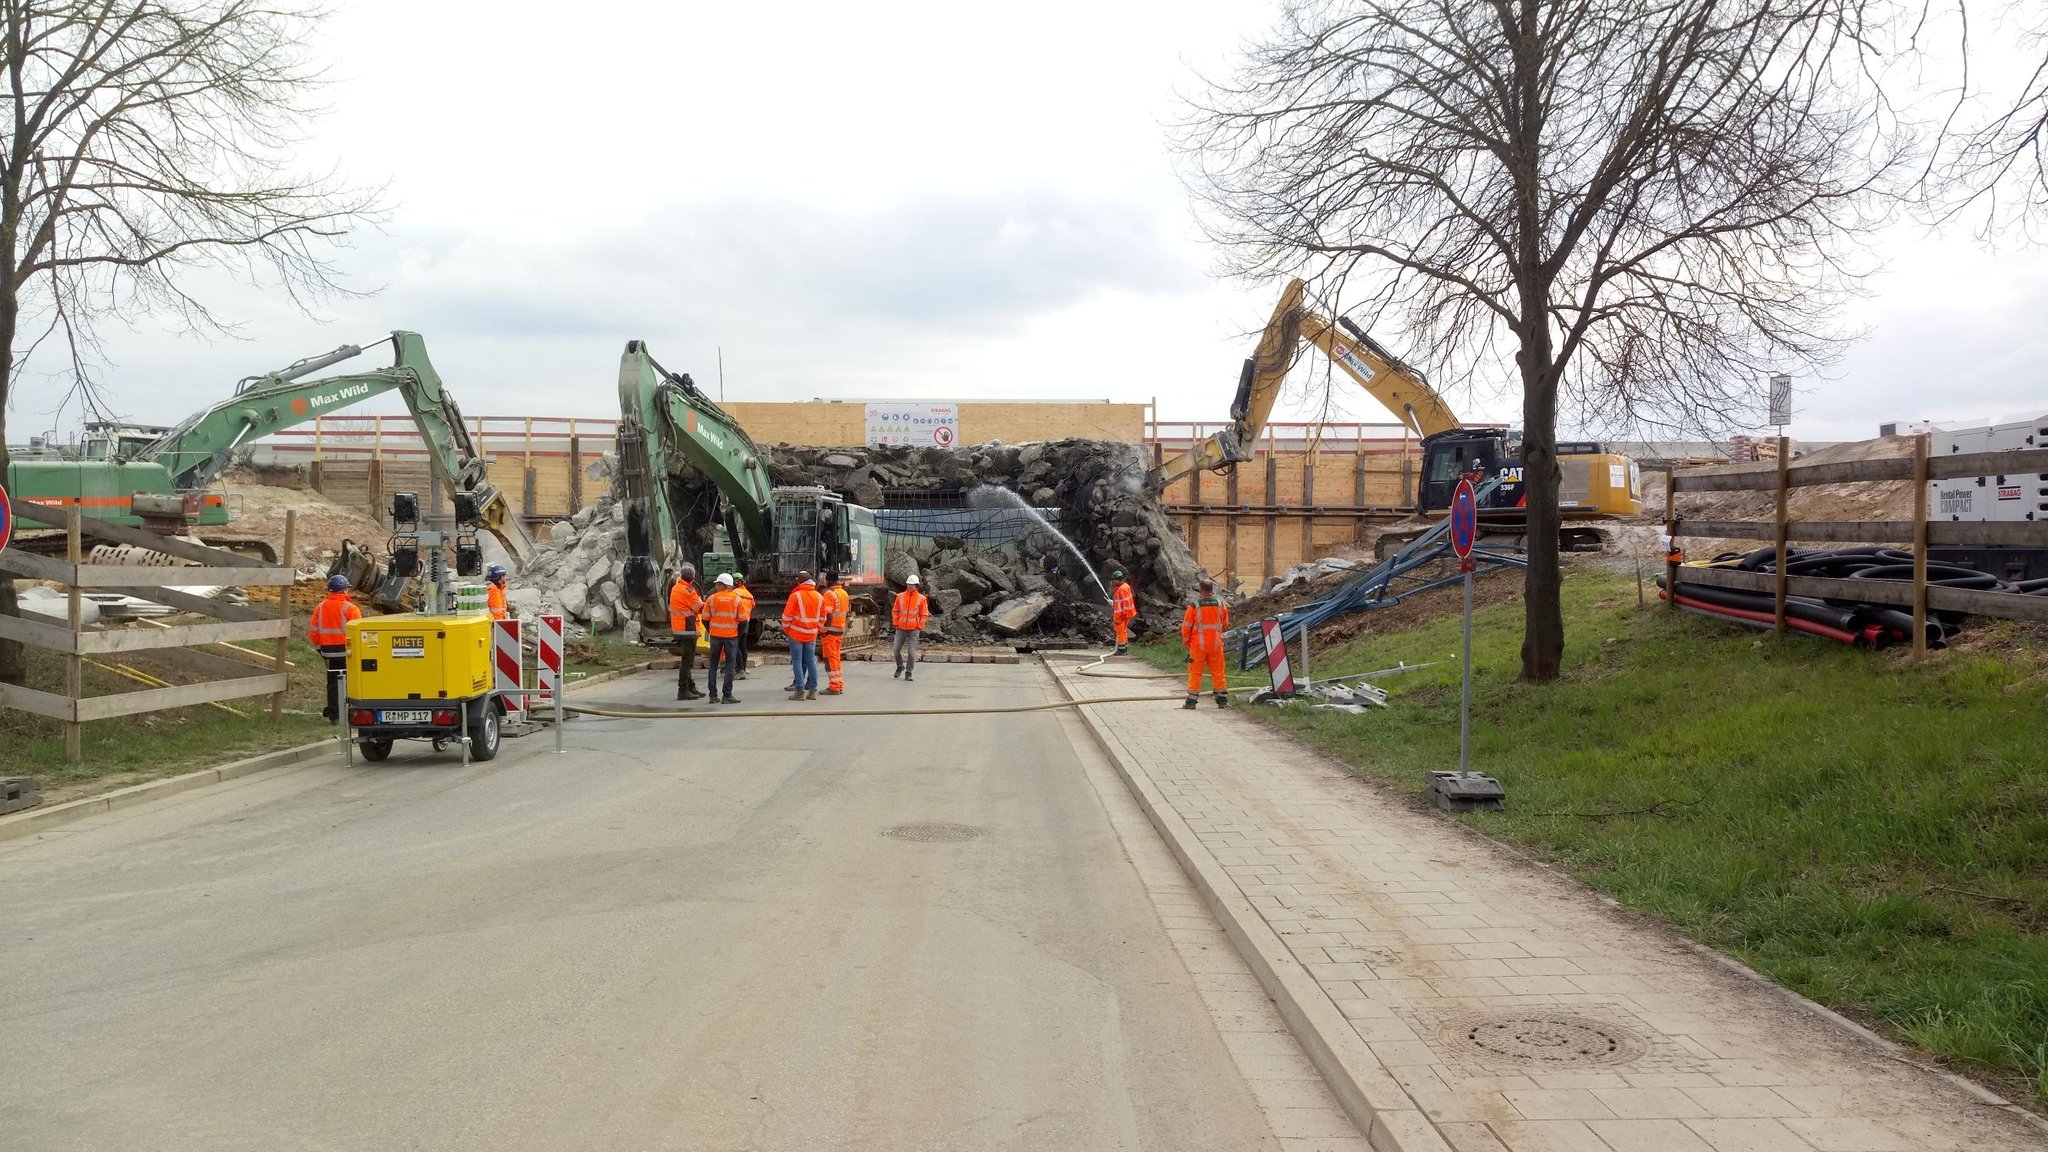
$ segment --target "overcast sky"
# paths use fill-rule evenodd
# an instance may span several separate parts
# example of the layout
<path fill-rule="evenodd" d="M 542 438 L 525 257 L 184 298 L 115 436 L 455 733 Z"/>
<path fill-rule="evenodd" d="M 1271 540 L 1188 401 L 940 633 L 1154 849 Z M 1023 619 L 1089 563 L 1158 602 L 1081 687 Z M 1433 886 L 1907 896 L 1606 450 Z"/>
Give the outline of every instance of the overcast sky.
<path fill-rule="evenodd" d="M 933 2 L 725 4 L 590 0 L 575 5 L 439 0 L 350 0 L 329 26 L 336 81 L 308 165 L 336 163 L 355 181 L 390 184 L 394 212 L 384 231 L 359 235 L 342 262 L 369 298 L 331 303 L 310 319 L 272 296 L 223 285 L 205 295 L 241 325 L 241 339 L 201 339 L 149 327 L 108 332 L 113 402 L 124 417 L 166 424 L 225 395 L 235 379 L 399 327 L 421 331 L 443 376 L 470 415 L 616 415 L 616 359 L 627 338 L 644 338 L 661 362 L 715 388 L 720 347 L 729 399 L 1024 398 L 1158 399 L 1165 419 L 1224 419 L 1240 362 L 1280 287 L 1216 281 L 1165 141 L 1177 95 L 1273 18 L 1268 0 L 1044 0 L 1022 7 Z M 1882 419 L 1966 419 L 2048 407 L 2048 253 L 1982 251 L 1961 238 L 1932 239 L 1901 230 L 1855 319 L 1870 331 L 1831 380 L 1801 380 L 1794 434 L 1811 440 L 1868 437 Z M 78 418 L 54 413 L 62 389 L 31 376 L 13 402 L 12 439 Z M 1520 402 L 1507 393 L 1452 397 L 1466 419 L 1515 420 Z M 1353 419 L 1387 419 L 1362 395 L 1345 405 Z"/>

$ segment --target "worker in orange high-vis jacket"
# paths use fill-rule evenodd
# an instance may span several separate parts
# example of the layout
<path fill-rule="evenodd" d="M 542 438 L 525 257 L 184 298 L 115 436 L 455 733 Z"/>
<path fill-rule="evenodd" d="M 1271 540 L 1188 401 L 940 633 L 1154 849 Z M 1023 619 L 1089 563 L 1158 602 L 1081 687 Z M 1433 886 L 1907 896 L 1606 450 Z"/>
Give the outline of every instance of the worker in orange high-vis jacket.
<path fill-rule="evenodd" d="M 1128 649 L 1130 624 L 1137 616 L 1134 593 L 1120 568 L 1109 573 L 1114 584 L 1112 592 L 1112 617 L 1115 630 L 1116 646 L 1115 655 L 1127 655 Z"/>
<path fill-rule="evenodd" d="M 487 607 L 492 620 L 505 620 L 509 618 L 506 587 L 507 571 L 503 565 L 491 563 L 486 570 L 487 592 Z"/>
<path fill-rule="evenodd" d="M 919 575 L 911 574 L 906 579 L 906 588 L 893 598 L 891 620 L 893 631 L 892 650 L 895 662 L 894 676 L 913 681 L 921 634 L 929 618 L 929 602 L 921 591 Z"/>
<path fill-rule="evenodd" d="M 741 630 L 739 634 L 737 679 L 748 679 L 748 663 L 751 627 L 757 608 L 757 601 L 743 574 L 734 573 L 733 578 L 734 587 L 742 605 Z"/>
<path fill-rule="evenodd" d="M 733 695 L 733 683 L 739 658 L 745 606 L 735 586 L 735 579 L 730 573 L 721 573 L 716 579 L 714 593 L 703 603 L 702 612 L 706 631 L 711 643 L 710 661 L 707 667 L 707 685 L 713 704 L 738 702 Z M 720 672 L 723 668 L 723 695 L 720 690 Z"/>
<path fill-rule="evenodd" d="M 1228 700 L 1224 666 L 1224 633 L 1230 628 L 1228 607 L 1215 595 L 1213 581 L 1203 580 L 1197 585 L 1198 595 L 1185 609 L 1181 633 L 1188 652 L 1188 686 L 1184 708 L 1193 709 L 1198 706 L 1203 672 L 1206 667 L 1216 704 L 1219 708 L 1227 706 Z"/>
<path fill-rule="evenodd" d="M 825 616 L 825 599 L 809 572 L 798 573 L 796 584 L 785 604 L 780 626 L 788 640 L 794 679 L 790 688 L 792 700 L 816 700 L 818 693 L 818 640 L 823 628 Z"/>
<path fill-rule="evenodd" d="M 327 670 L 326 703 L 322 715 L 332 723 L 338 722 L 342 705 L 341 694 L 347 661 L 347 623 L 363 618 L 361 610 L 349 597 L 350 580 L 344 575 L 329 576 L 327 597 L 313 609 L 309 624 L 308 642 L 321 653 Z"/>
<path fill-rule="evenodd" d="M 825 616 L 819 643 L 819 651 L 827 672 L 828 682 L 825 692 L 828 696 L 844 694 L 843 663 L 843 645 L 851 609 L 850 596 L 845 587 L 840 573 L 827 572 L 823 594 L 825 601 Z"/>
<path fill-rule="evenodd" d="M 694 585 L 696 571 L 694 566 L 686 564 L 680 567 L 669 594 L 669 623 L 679 660 L 677 690 L 677 700 L 699 700 L 705 695 L 694 683 L 694 665 L 698 642 L 698 623 L 704 600 Z"/>

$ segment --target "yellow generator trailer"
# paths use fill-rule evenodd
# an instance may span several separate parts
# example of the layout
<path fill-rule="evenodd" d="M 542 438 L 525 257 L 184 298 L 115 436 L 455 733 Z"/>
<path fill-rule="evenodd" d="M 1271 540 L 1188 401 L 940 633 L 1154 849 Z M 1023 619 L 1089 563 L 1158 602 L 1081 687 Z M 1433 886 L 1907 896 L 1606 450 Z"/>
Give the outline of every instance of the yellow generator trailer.
<path fill-rule="evenodd" d="M 457 617 L 404 614 L 360 619 L 348 624 L 345 715 L 354 741 L 369 761 L 385 761 L 397 739 L 431 740 L 436 751 L 467 736 L 469 757 L 483 762 L 495 758 L 500 746 L 505 705 L 496 689 L 492 665 L 492 620 L 487 617 Z"/>

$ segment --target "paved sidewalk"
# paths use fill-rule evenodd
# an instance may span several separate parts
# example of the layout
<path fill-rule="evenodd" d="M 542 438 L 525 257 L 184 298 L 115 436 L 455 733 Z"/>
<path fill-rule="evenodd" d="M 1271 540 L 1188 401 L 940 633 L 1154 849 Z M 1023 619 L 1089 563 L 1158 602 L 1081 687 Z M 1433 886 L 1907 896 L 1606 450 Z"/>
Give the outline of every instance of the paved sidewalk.
<path fill-rule="evenodd" d="M 1145 703 L 1087 709 L 1125 771 L 1142 775 L 1345 1019 L 1365 1048 L 1457 1152 L 1993 1152 L 2048 1149 L 2048 1127 L 1935 1071 L 1912 1066 L 1889 1047 L 1817 1013 L 1568 880 L 1384 794 L 1278 732 L 1207 705 L 1196 714 Z M 1076 697 L 1128 694 L 1132 680 L 1076 676 L 1074 667 L 1054 664 L 1055 675 Z"/>

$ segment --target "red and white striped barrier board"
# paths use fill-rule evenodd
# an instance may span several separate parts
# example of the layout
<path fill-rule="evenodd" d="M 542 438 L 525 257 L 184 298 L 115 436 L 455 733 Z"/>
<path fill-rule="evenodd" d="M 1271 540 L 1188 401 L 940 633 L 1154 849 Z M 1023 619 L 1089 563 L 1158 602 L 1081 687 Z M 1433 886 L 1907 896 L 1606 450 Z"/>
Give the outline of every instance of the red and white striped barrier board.
<path fill-rule="evenodd" d="M 493 639 L 493 663 L 495 671 L 495 687 L 500 690 L 516 691 L 524 688 L 522 655 L 520 637 L 520 621 L 516 619 L 494 620 Z M 525 710 L 525 701 L 522 696 L 508 695 L 503 698 L 507 713 Z"/>
<path fill-rule="evenodd" d="M 564 645 L 562 634 L 563 623 L 561 615 L 540 615 L 539 622 L 537 652 L 537 674 L 540 703 L 551 706 L 555 696 L 561 689 L 561 681 Z"/>
<path fill-rule="evenodd" d="M 1275 619 L 1266 619 L 1259 622 L 1265 645 L 1273 693 L 1292 696 L 1297 690 L 1292 674 L 1288 654 L 1279 622 Z"/>

